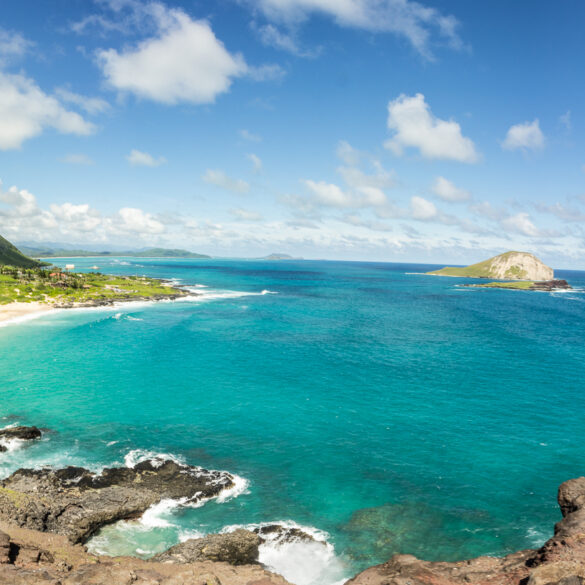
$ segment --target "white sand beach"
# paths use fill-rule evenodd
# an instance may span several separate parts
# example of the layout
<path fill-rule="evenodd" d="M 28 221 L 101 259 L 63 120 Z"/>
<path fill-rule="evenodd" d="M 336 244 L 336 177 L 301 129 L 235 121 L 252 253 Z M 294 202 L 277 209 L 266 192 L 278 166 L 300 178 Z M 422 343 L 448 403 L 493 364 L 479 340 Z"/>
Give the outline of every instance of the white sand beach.
<path fill-rule="evenodd" d="M 29 303 L 12 303 L 5 305 L 0 305 L 0 327 L 29 320 L 50 312 L 57 310 L 50 305 L 44 303 L 34 302 Z"/>

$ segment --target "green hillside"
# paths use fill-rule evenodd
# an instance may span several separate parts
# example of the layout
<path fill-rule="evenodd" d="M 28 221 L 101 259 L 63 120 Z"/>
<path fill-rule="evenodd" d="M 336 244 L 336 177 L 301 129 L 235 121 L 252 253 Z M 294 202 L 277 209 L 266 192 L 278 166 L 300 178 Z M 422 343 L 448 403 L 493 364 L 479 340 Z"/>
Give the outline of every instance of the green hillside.
<path fill-rule="evenodd" d="M 26 268 L 31 268 L 40 266 L 40 263 L 24 255 L 12 244 L 0 235 L 0 265 L 7 265 Z"/>

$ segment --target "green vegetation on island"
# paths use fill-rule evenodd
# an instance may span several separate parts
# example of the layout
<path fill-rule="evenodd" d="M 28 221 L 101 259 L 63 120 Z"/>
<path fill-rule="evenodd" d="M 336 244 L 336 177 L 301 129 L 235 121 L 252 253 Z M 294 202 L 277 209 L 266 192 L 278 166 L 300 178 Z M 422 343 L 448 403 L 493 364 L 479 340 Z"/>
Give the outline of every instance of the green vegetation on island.
<path fill-rule="evenodd" d="M 99 273 L 78 273 L 63 271 L 58 267 L 42 268 L 22 268 L 11 266 L 0 266 L 0 306 L 15 302 L 27 303 L 38 302 L 58 307 L 81 306 L 97 306 L 110 304 L 116 301 L 151 300 L 171 299 L 190 294 L 185 291 L 174 287 L 162 280 L 135 276 L 112 276 Z"/>
<path fill-rule="evenodd" d="M 41 263 L 24 255 L 18 248 L 0 235 L 0 265 L 9 265 L 24 268 L 32 268 L 41 266 Z"/>
<path fill-rule="evenodd" d="M 540 281 L 550 280 L 554 278 L 554 272 L 531 253 L 510 251 L 475 264 L 464 267 L 446 267 L 439 270 L 428 272 L 427 274 L 443 276 L 475 278 L 487 278 L 509 280 Z"/>
<path fill-rule="evenodd" d="M 153 248 L 137 251 L 92 251 L 80 249 L 71 249 L 44 247 L 39 247 L 21 246 L 21 250 L 25 253 L 36 258 L 59 258 L 82 257 L 128 257 L 151 258 L 183 258 L 202 259 L 211 258 L 209 256 L 180 249 Z"/>

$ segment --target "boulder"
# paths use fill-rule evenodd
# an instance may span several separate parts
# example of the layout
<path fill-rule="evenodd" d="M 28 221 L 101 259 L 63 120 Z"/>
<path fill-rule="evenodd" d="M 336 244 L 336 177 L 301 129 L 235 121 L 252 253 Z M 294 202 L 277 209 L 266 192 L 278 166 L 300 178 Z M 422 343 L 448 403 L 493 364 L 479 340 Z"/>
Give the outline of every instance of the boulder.
<path fill-rule="evenodd" d="M 28 427 L 26 426 L 18 426 L 16 427 L 11 427 L 3 429 L 0 429 L 0 439 L 9 440 L 17 439 L 24 440 L 32 440 L 41 438 L 42 432 L 37 427 L 33 426 Z"/>
<path fill-rule="evenodd" d="M 153 557 L 152 561 L 167 563 L 189 563 L 208 560 L 216 562 L 225 562 L 235 566 L 258 563 L 260 539 L 258 535 L 245 529 L 240 529 L 224 534 L 214 534 L 198 539 L 191 539 L 175 546 L 160 554 Z"/>

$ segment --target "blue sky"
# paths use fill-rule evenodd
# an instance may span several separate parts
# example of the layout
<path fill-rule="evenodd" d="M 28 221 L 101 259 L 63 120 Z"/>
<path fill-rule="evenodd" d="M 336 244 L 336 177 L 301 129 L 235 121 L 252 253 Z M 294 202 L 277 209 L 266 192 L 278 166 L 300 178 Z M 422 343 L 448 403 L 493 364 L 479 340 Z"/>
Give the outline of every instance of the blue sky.
<path fill-rule="evenodd" d="M 0 31 L 0 233 L 17 242 L 65 242 L 95 246 L 172 246 L 222 256 L 258 256 L 277 251 L 313 258 L 466 263 L 510 249 L 530 250 L 557 267 L 585 268 L 585 77 L 583 73 L 585 4 L 578 0 L 555 3 L 536 1 L 500 2 L 381 0 L 249 0 L 141 2 L 134 0 L 3 0 Z"/>

